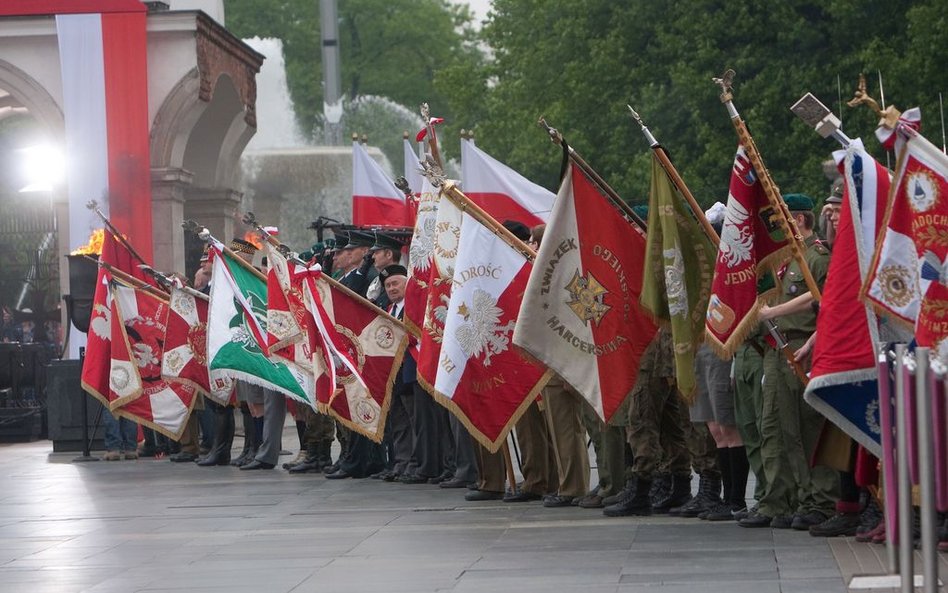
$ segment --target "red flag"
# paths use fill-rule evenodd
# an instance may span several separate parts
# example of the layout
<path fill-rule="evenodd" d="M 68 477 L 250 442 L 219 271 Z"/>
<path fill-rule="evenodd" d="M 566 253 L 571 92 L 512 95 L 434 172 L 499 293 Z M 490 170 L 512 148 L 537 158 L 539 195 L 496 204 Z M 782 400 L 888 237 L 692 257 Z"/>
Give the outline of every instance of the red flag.
<path fill-rule="evenodd" d="M 168 318 L 164 340 L 164 350 L 162 358 L 162 376 L 169 381 L 185 383 L 206 396 L 212 396 L 207 365 L 207 338 L 208 298 L 202 294 L 174 287 L 170 296 Z"/>
<path fill-rule="evenodd" d="M 338 365 L 335 370 L 338 390 L 332 394 L 326 365 L 320 366 L 322 359 L 314 357 L 314 366 L 316 373 L 316 396 L 321 408 L 340 420 L 343 424 L 376 442 L 381 442 L 395 378 L 399 371 L 408 341 L 407 331 L 399 321 L 334 281 L 322 275 L 308 278 L 307 288 L 323 307 L 326 318 L 342 341 L 336 347 L 355 364 L 355 372 L 347 365 Z"/>
<path fill-rule="evenodd" d="M 363 145 L 353 141 L 353 173 L 352 216 L 353 224 L 363 226 L 403 226 L 409 223 L 410 216 L 406 196 L 395 185 L 391 178 L 368 153 Z"/>
<path fill-rule="evenodd" d="M 658 330 L 651 317 L 640 305 L 646 243 L 644 232 L 632 225 L 574 163 L 564 178 L 527 286 L 513 341 L 547 365 L 578 391 L 606 422 L 610 419 L 634 386 L 642 354 Z"/>
<path fill-rule="evenodd" d="M 81 374 L 81 382 L 83 389 L 101 401 L 105 406 L 109 406 L 111 401 L 109 384 L 112 326 L 112 310 L 113 306 L 109 286 L 112 276 L 103 266 L 99 268 L 89 328 L 85 357 Z M 139 262 L 124 245 L 117 240 L 107 228 L 103 235 L 102 251 L 99 261 L 145 282 L 150 281 L 138 266 Z"/>
<path fill-rule="evenodd" d="M 187 419 L 194 405 L 195 389 L 183 383 L 170 383 L 161 377 L 161 366 L 168 313 L 168 304 L 150 293 L 113 282 L 113 327 L 118 332 L 113 334 L 112 347 L 111 384 L 116 397 L 112 404 L 115 415 L 127 417 L 177 440 L 183 433 Z"/>
<path fill-rule="evenodd" d="M 427 179 L 422 179 L 422 192 L 419 200 L 413 235 L 409 250 L 409 278 L 406 288 L 404 310 L 404 323 L 414 334 L 421 335 L 424 325 L 424 319 L 427 308 L 429 287 L 434 268 L 433 264 L 434 248 L 439 200 L 439 195 Z"/>
<path fill-rule="evenodd" d="M 788 254 L 790 247 L 783 231 L 774 218 L 782 215 L 772 207 L 743 146 L 739 145 L 732 170 L 727 206 L 711 290 L 706 326 L 709 343 L 721 354 L 730 356 L 748 333 L 758 323 L 757 312 L 776 287 L 770 271 Z"/>

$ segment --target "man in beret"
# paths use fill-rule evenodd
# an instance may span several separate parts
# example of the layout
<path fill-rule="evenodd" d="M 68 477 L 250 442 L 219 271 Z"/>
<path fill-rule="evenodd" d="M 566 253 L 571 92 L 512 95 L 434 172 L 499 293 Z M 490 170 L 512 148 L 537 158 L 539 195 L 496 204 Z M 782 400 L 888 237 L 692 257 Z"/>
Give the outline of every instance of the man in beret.
<path fill-rule="evenodd" d="M 761 510 L 742 519 L 739 524 L 744 527 L 769 527 L 807 530 L 834 514 L 839 485 L 837 472 L 823 465 L 809 466 L 826 418 L 803 400 L 804 386 L 780 351 L 771 343 L 764 351 L 763 369 L 762 410 L 759 424 L 761 457 L 767 485 L 759 502 Z M 816 329 L 816 310 L 800 264 L 796 259 L 792 259 L 780 270 L 781 290 L 775 305 L 761 308 L 760 317 L 762 322 L 774 320 L 799 361 L 806 362 L 809 353 L 803 348 Z M 784 199 L 805 246 L 804 260 L 818 287 L 825 282 L 829 261 L 829 250 L 819 240 L 814 231 L 813 199 L 803 194 L 787 194 Z M 788 468 L 793 478 L 792 484 L 780 477 L 787 475 Z"/>

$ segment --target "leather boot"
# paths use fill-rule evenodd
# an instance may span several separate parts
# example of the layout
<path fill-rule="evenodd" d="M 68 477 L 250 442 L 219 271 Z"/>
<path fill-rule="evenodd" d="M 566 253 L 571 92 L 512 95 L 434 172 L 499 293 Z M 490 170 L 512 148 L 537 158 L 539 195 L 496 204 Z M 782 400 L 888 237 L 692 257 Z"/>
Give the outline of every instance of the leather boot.
<path fill-rule="evenodd" d="M 603 514 L 612 517 L 616 517 L 633 515 L 642 516 L 647 516 L 652 514 L 652 507 L 649 495 L 652 485 L 652 481 L 640 478 L 635 478 L 634 487 L 623 499 L 613 505 L 608 506 L 603 509 Z"/>
<path fill-rule="evenodd" d="M 208 454 L 197 462 L 197 465 L 202 466 L 227 465 L 230 463 L 231 451 L 234 436 L 235 426 L 233 411 L 229 406 L 218 406 L 219 410 L 215 408 L 215 422 L 214 439 L 212 447 Z"/>
<path fill-rule="evenodd" d="M 667 514 L 671 508 L 676 508 L 687 503 L 691 498 L 691 475 L 690 474 L 678 474 L 672 476 L 671 488 L 666 497 L 656 502 L 652 508 L 653 512 L 660 514 Z"/>
<path fill-rule="evenodd" d="M 320 445 L 318 444 L 308 446 L 305 458 L 298 463 L 291 465 L 288 469 L 288 473 L 305 473 L 310 472 L 321 473 L 323 466 L 319 453 Z"/>
<path fill-rule="evenodd" d="M 331 455 L 332 440 L 319 441 L 317 453 L 318 463 L 322 464 L 324 467 L 333 463 Z"/>
<path fill-rule="evenodd" d="M 720 497 L 721 487 L 721 476 L 716 473 L 703 472 L 699 477 L 699 486 L 697 495 L 690 500 L 680 506 L 672 507 L 668 513 L 674 516 L 691 517 L 696 517 L 701 513 L 710 509 L 722 502 Z"/>
<path fill-rule="evenodd" d="M 256 430 L 254 425 L 253 418 L 248 409 L 244 408 L 242 411 L 242 422 L 244 433 L 244 446 L 239 456 L 231 462 L 231 465 L 238 467 L 250 462 L 254 457 L 256 453 Z"/>

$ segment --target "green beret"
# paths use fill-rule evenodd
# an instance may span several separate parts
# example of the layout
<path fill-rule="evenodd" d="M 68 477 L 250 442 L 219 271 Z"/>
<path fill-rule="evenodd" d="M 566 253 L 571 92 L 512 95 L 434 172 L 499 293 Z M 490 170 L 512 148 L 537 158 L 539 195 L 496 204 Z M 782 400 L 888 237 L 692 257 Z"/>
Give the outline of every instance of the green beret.
<path fill-rule="evenodd" d="M 805 194 L 795 193 L 793 194 L 787 194 L 783 196 L 783 198 L 787 206 L 790 211 L 812 211 L 814 207 L 814 200 Z"/>
<path fill-rule="evenodd" d="M 646 204 L 640 204 L 632 207 L 633 212 L 643 221 L 648 219 L 649 206 Z"/>

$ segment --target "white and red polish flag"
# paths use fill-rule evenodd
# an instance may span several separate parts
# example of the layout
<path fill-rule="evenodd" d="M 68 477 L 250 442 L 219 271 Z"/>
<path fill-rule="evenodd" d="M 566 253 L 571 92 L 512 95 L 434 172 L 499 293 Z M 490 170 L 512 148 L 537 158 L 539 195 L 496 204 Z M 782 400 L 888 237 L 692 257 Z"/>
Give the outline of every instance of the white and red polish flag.
<path fill-rule="evenodd" d="M 423 178 L 413 233 L 409 249 L 409 277 L 404 298 L 404 323 L 414 335 L 420 336 L 424 325 L 424 317 L 427 309 L 429 286 L 434 267 L 433 262 L 436 228 L 440 195 L 427 179 Z"/>
<path fill-rule="evenodd" d="M 137 0 L 6 0 L 0 4 L 0 16 L 56 15 L 63 98 L 69 207 L 69 248 L 74 249 L 100 224 L 95 214 L 84 207 L 87 201 L 94 198 L 118 229 L 137 229 L 129 241 L 146 260 L 151 260 L 152 250 L 146 28 L 146 6 Z"/>
<path fill-rule="evenodd" d="M 530 181 L 514 170 L 476 147 L 473 140 L 461 139 L 461 161 L 463 189 L 466 196 L 498 221 L 513 220 L 521 222 L 530 227 L 546 223 L 550 216 L 556 196 L 553 192 Z"/>
<path fill-rule="evenodd" d="M 179 440 L 195 402 L 196 391 L 192 386 L 182 383 L 170 383 L 161 376 L 165 332 L 168 315 L 168 303 L 145 291 L 114 282 L 111 287 L 113 298 L 113 332 L 110 383 L 117 397 L 109 404 L 116 416 L 123 416 L 162 433 L 175 440 Z"/>
<path fill-rule="evenodd" d="M 412 199 L 408 199 L 408 217 L 406 221 L 406 226 L 412 227 L 414 226 L 418 208 L 418 199 L 421 194 L 423 183 L 423 176 L 421 171 L 421 167 L 418 155 L 411 141 L 407 137 L 403 139 L 404 167 L 404 176 L 412 193 Z"/>
<path fill-rule="evenodd" d="M 453 288 L 447 310 L 434 390 L 435 399 L 455 414 L 475 439 L 493 453 L 500 448 L 510 430 L 525 410 L 536 398 L 551 376 L 545 367 L 526 356 L 513 345 L 512 337 L 521 311 L 521 302 L 533 266 L 522 253 L 468 214 L 464 214 L 453 278 Z"/>
<path fill-rule="evenodd" d="M 353 224 L 363 226 L 406 226 L 408 218 L 408 208 L 406 196 L 397 187 L 381 167 L 370 156 L 363 145 L 358 142 L 353 142 L 353 175 L 352 216 Z"/>
<path fill-rule="evenodd" d="M 528 283 L 513 341 L 558 374 L 588 401 L 602 419 L 608 422 L 634 386 L 642 354 L 655 335 L 658 328 L 640 303 L 646 247 L 646 234 L 630 223 L 575 164 L 571 165 L 564 178 Z"/>

